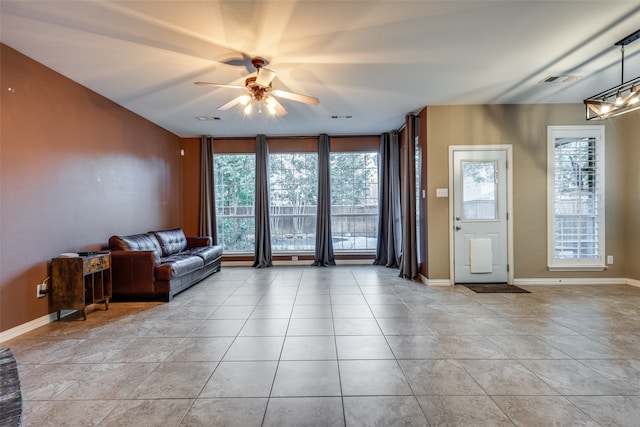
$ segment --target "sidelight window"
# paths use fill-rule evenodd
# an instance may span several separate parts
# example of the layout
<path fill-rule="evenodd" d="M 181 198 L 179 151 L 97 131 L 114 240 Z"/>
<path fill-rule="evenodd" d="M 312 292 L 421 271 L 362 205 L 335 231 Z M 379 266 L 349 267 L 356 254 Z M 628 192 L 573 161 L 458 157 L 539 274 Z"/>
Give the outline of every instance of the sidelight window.
<path fill-rule="evenodd" d="M 604 243 L 605 224 L 604 193 L 604 126 L 548 126 L 548 264 L 550 269 L 555 270 L 571 269 L 586 270 L 601 269 L 605 268 Z"/>

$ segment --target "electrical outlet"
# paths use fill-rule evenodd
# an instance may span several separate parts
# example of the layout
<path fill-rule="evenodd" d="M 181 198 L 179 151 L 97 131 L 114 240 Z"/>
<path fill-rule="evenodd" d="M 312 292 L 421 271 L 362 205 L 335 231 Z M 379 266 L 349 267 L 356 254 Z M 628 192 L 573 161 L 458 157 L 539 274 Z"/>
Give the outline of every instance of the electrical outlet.
<path fill-rule="evenodd" d="M 294 255 L 291 257 L 292 261 L 298 261 L 298 256 Z"/>
<path fill-rule="evenodd" d="M 45 289 L 43 284 L 37 284 L 37 298 L 41 298 L 45 296 L 45 294 L 41 292 L 45 290 Z"/>
<path fill-rule="evenodd" d="M 608 265 L 612 265 L 614 263 L 614 259 L 612 255 L 608 255 L 610 256 L 607 256 L 607 263 Z"/>

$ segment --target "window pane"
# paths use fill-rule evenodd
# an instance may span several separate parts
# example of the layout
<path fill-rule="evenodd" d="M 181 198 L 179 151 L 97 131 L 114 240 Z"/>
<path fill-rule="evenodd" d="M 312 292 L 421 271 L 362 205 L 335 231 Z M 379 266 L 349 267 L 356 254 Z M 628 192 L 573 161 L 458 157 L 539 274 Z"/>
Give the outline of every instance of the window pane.
<path fill-rule="evenodd" d="M 378 208 L 378 152 L 361 152 L 353 153 L 339 152 L 332 153 L 330 158 L 331 180 L 332 234 L 334 251 L 375 251 L 377 246 Z"/>
<path fill-rule="evenodd" d="M 600 270 L 605 268 L 605 219 L 604 190 L 605 186 L 604 155 L 605 126 L 548 126 L 547 138 L 548 156 L 547 160 L 548 174 L 547 192 L 548 196 L 548 266 L 552 270 L 575 269 Z"/>
<path fill-rule="evenodd" d="M 316 212 L 317 204 L 317 153 L 281 153 L 279 154 L 270 154 L 270 219 L 272 252 L 292 251 L 315 251 Z"/>
<path fill-rule="evenodd" d="M 597 175 L 596 166 L 597 162 L 596 141 L 594 137 L 587 138 L 555 138 L 554 193 L 554 208 L 556 220 L 555 243 L 555 257 L 559 259 L 595 259 L 599 258 L 598 241 L 598 200 L 596 191 Z"/>
<path fill-rule="evenodd" d="M 470 162 L 466 161 L 462 162 L 463 184 L 462 192 L 463 202 L 463 220 L 492 220 L 497 218 L 496 191 L 497 193 L 496 170 L 497 166 L 495 162 Z"/>
<path fill-rule="evenodd" d="M 254 236 L 255 230 L 254 202 L 255 198 L 255 154 L 214 154 L 215 192 L 218 240 L 225 252 L 253 252 L 255 244 Z"/>

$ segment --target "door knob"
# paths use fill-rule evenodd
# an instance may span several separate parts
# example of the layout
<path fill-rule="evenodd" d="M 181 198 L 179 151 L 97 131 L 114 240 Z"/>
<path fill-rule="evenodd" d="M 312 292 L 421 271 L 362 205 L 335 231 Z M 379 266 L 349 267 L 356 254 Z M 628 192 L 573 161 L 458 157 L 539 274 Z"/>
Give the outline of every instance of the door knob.
<path fill-rule="evenodd" d="M 455 229 L 457 231 L 461 230 L 461 227 L 460 226 L 456 226 Z"/>

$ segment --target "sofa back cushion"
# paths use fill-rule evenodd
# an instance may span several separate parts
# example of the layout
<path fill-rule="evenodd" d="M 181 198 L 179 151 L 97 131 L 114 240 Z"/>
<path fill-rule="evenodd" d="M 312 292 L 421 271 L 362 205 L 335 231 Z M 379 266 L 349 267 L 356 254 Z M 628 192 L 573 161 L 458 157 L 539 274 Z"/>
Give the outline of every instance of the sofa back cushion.
<path fill-rule="evenodd" d="M 144 251 L 148 250 L 152 251 L 156 262 L 158 264 L 162 255 L 162 250 L 156 238 L 153 233 L 143 233 L 145 234 L 140 234 L 124 236 L 111 236 L 109 239 L 109 246 L 112 251 L 122 250 L 137 251 Z"/>
<path fill-rule="evenodd" d="M 163 257 L 169 256 L 181 252 L 187 248 L 187 240 L 182 228 L 176 228 L 178 229 L 155 231 L 152 233 L 156 236 L 161 248 Z"/>

